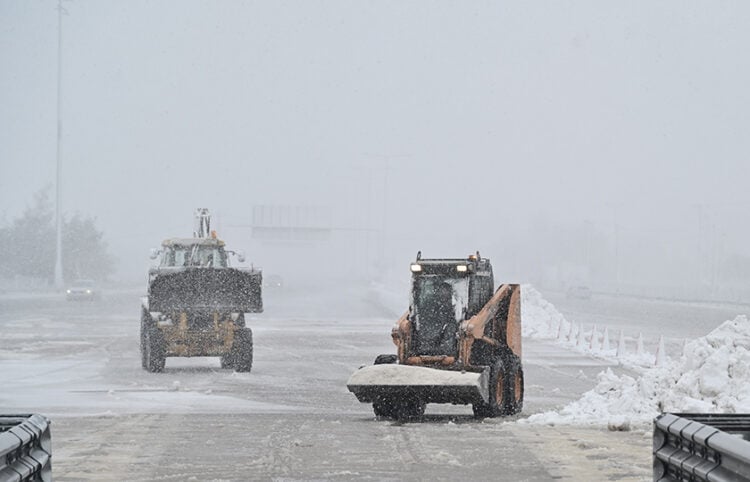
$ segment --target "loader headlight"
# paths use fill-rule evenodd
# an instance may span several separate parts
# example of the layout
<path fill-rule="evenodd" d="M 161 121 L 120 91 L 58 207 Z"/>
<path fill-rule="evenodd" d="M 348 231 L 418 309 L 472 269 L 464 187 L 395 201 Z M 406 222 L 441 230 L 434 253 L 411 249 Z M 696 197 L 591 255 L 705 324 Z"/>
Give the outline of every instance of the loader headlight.
<path fill-rule="evenodd" d="M 86 294 L 91 294 L 91 290 L 87 289 L 86 292 Z"/>
<path fill-rule="evenodd" d="M 410 267 L 412 272 L 421 272 L 422 270 L 422 266 L 419 264 L 411 264 L 411 266 Z"/>
<path fill-rule="evenodd" d="M 467 272 L 468 270 L 468 266 L 466 265 L 457 265 L 456 268 L 458 272 Z"/>
<path fill-rule="evenodd" d="M 71 290 L 69 289 L 67 290 L 66 291 L 67 294 L 71 294 Z"/>

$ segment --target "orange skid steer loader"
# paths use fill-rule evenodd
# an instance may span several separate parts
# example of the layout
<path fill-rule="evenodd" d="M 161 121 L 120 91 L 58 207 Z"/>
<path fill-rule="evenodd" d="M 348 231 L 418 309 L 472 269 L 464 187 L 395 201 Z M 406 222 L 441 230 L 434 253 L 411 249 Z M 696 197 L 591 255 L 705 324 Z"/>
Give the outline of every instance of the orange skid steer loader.
<path fill-rule="evenodd" d="M 350 377 L 346 386 L 362 402 L 372 403 L 375 415 L 379 417 L 401 419 L 415 418 L 423 415 L 427 403 L 471 404 L 475 417 L 491 417 L 512 415 L 522 411 L 524 382 L 521 358 L 521 290 L 518 284 L 503 284 L 495 291 L 490 259 L 481 258 L 478 253 L 465 259 L 421 259 L 421 252 L 411 265 L 412 281 L 410 308 L 397 322 L 391 333 L 397 354 L 377 356 L 374 365 L 361 368 Z"/>

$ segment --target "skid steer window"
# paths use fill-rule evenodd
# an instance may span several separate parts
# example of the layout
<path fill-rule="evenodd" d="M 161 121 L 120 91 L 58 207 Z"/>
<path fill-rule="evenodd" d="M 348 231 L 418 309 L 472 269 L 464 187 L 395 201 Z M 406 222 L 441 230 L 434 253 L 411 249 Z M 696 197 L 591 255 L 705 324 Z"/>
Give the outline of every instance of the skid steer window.
<path fill-rule="evenodd" d="M 416 330 L 416 349 L 419 354 L 430 355 L 449 355 L 454 353 L 456 349 L 456 336 L 459 323 L 463 318 L 467 304 L 468 282 L 466 278 L 456 279 L 440 276 L 426 276 L 417 278 L 415 288 L 415 300 L 417 317 Z"/>

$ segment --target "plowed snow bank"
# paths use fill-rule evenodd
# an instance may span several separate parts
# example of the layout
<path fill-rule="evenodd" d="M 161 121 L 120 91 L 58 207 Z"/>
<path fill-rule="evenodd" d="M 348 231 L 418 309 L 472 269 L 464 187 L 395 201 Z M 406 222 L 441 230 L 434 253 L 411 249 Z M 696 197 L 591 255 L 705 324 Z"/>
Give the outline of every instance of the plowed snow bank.
<path fill-rule="evenodd" d="M 619 426 L 623 424 L 647 424 L 661 412 L 750 412 L 750 321 L 743 315 L 724 323 L 707 335 L 686 344 L 684 355 L 662 367 L 645 369 L 642 375 L 636 379 L 628 375 L 617 376 L 609 369 L 599 374 L 597 386 L 583 395 L 581 399 L 566 406 L 558 412 L 548 412 L 531 416 L 524 422 L 547 424 L 607 424 Z"/>
<path fill-rule="evenodd" d="M 522 335 L 526 337 L 539 338 L 555 338 L 560 327 L 564 330 L 569 329 L 570 325 L 561 313 L 555 308 L 553 304 L 544 299 L 539 291 L 530 285 L 526 284 L 522 286 L 521 296 L 522 326 Z"/>

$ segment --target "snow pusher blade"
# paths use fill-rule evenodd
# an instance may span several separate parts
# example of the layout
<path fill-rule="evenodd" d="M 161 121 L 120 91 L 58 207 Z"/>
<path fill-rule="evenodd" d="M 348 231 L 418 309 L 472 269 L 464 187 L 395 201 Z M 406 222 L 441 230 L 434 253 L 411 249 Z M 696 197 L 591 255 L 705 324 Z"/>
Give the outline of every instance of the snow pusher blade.
<path fill-rule="evenodd" d="M 351 375 L 347 383 L 348 390 L 354 394 L 360 402 L 373 402 L 379 399 L 400 399 L 406 397 L 415 397 L 426 403 L 451 403 L 468 404 L 488 401 L 489 368 L 479 371 L 462 371 L 396 364 L 380 364 L 361 368 Z"/>

